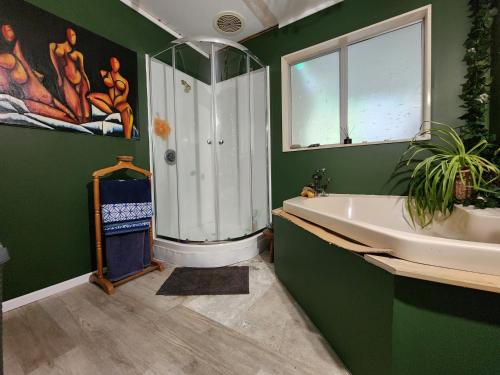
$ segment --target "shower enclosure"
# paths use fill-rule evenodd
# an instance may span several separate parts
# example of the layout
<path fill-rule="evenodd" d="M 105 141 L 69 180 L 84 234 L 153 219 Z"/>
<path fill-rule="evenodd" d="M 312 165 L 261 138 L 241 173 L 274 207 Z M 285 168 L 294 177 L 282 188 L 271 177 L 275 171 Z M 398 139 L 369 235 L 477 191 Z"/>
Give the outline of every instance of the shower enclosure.
<path fill-rule="evenodd" d="M 267 93 L 267 69 L 253 54 L 240 44 L 221 39 L 198 38 L 176 40 L 165 50 L 149 58 L 150 135 L 151 156 L 154 178 L 155 226 L 155 251 L 159 258 L 179 265 L 208 266 L 228 264 L 257 254 L 259 238 L 258 233 L 270 223 L 269 196 Z"/>

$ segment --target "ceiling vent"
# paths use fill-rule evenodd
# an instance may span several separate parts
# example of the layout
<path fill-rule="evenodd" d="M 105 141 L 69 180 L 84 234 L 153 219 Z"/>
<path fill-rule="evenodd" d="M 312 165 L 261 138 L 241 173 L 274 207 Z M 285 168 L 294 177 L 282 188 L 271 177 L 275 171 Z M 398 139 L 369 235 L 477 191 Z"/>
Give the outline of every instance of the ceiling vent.
<path fill-rule="evenodd" d="M 244 25 L 244 19 L 239 13 L 228 11 L 217 14 L 214 20 L 214 26 L 217 31 L 223 34 L 227 35 L 231 35 L 239 33 L 243 29 Z"/>

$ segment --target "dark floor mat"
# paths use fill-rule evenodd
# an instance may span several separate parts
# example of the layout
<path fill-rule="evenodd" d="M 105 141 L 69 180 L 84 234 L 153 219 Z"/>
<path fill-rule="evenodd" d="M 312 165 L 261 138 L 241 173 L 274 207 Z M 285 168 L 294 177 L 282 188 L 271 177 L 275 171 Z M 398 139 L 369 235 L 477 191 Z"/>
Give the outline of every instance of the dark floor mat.
<path fill-rule="evenodd" d="M 183 296 L 190 295 L 220 295 L 243 294 L 249 294 L 249 268 L 245 266 L 237 267 L 201 268 L 184 267 L 176 268 L 158 291 L 156 295 L 179 295 Z"/>

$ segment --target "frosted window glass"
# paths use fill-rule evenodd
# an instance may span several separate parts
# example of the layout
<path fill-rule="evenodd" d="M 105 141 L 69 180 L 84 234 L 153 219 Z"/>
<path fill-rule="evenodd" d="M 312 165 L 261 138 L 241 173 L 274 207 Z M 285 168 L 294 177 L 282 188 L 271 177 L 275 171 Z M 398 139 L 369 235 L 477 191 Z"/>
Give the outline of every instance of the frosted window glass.
<path fill-rule="evenodd" d="M 339 111 L 339 53 L 335 52 L 317 58 L 296 64 L 291 66 L 291 112 L 292 119 L 291 124 L 291 144 L 306 147 L 312 144 L 333 144 L 339 142 L 339 124 L 340 120 Z"/>
<path fill-rule="evenodd" d="M 412 138 L 419 130 L 422 122 L 422 70 L 422 23 L 418 23 L 348 46 L 348 125 L 353 143 L 406 139 Z"/>

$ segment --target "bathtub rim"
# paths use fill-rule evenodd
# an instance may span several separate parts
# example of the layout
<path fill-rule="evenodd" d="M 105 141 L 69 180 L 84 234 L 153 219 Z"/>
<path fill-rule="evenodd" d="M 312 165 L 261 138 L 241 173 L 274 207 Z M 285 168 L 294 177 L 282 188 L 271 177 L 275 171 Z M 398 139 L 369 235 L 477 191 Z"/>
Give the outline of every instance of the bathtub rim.
<path fill-rule="evenodd" d="M 467 248 L 472 246 L 491 247 L 491 250 L 500 250 L 500 244 L 484 242 L 462 240 L 450 238 L 428 235 L 421 233 L 414 233 L 365 222 L 358 219 L 349 219 L 344 216 L 338 215 L 328 215 L 323 211 L 305 206 L 305 209 L 318 215 L 329 216 L 344 223 L 361 228 L 367 228 L 376 231 L 383 231 L 391 234 L 391 236 L 400 239 L 405 239 L 409 236 L 417 240 L 421 240 L 424 242 L 437 241 L 450 242 L 459 247 L 463 247 Z M 347 194 L 329 194 L 325 196 L 312 198 L 298 197 L 291 198 L 283 201 L 283 210 L 293 215 L 300 217 L 301 216 L 287 210 L 286 206 L 292 206 L 295 208 L 300 208 L 297 202 L 307 201 L 309 199 L 325 199 L 337 197 L 352 197 L 383 198 L 390 198 L 405 199 L 407 196 L 391 195 L 387 195 Z M 465 210 L 469 212 L 473 209 L 461 205 L 455 205 L 455 209 Z M 492 215 L 483 215 L 482 209 L 478 209 L 473 215 L 490 216 Z M 379 245 L 365 244 L 371 247 L 382 247 Z M 407 219 L 403 216 L 405 220 Z M 332 228 L 331 230 L 335 232 Z"/>
<path fill-rule="evenodd" d="M 423 234 L 407 232 L 369 223 L 358 219 L 348 219 L 346 214 L 333 214 L 321 207 L 304 206 L 304 202 L 309 199 L 325 199 L 337 197 L 350 198 L 356 197 L 386 199 L 400 199 L 405 197 L 399 196 L 367 195 L 350 194 L 334 194 L 324 198 L 309 198 L 297 197 L 284 201 L 283 208 L 285 212 L 313 223 L 318 226 L 337 233 L 354 241 L 370 247 L 383 248 L 392 250 L 391 255 L 397 258 L 412 262 L 433 266 L 496 276 L 500 276 L 500 244 L 451 239 Z"/>

